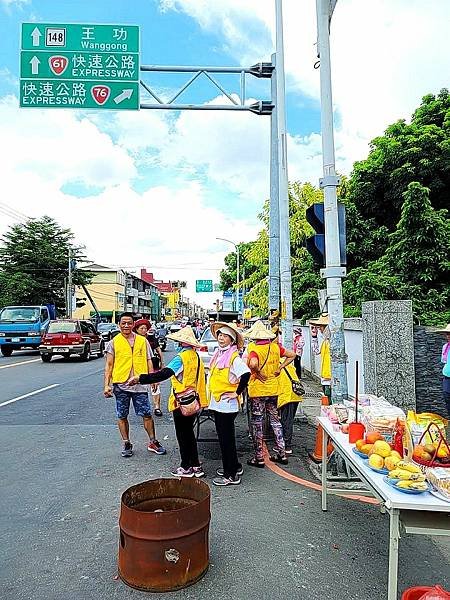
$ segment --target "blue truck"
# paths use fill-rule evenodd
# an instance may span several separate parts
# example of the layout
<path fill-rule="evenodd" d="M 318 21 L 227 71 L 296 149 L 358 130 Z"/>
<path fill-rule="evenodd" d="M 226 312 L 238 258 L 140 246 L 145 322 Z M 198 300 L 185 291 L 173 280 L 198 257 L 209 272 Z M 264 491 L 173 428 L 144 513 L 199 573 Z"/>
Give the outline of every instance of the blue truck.
<path fill-rule="evenodd" d="M 19 350 L 25 348 L 37 349 L 41 343 L 42 336 L 46 329 L 51 319 L 55 319 L 55 305 L 42 305 L 7 306 L 0 309 L 0 351 L 2 355 L 7 357 L 11 355 L 14 350 Z"/>

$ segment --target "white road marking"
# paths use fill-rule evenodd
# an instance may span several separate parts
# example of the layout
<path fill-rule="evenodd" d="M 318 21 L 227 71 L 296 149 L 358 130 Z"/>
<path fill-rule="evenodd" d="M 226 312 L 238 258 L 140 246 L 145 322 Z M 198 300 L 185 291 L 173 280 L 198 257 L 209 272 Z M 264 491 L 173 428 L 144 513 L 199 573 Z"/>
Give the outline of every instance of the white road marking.
<path fill-rule="evenodd" d="M 30 363 L 36 362 L 40 362 L 41 359 L 30 359 L 32 360 L 23 361 L 6 365 L 0 366 L 0 369 L 3 369 L 17 366 Z"/>
<path fill-rule="evenodd" d="M 14 398 L 2 403 L 0 403 L 0 407 L 10 404 L 17 401 L 37 394 L 44 391 L 60 386 L 60 384 L 52 384 L 52 385 L 44 387 L 21 396 Z"/>

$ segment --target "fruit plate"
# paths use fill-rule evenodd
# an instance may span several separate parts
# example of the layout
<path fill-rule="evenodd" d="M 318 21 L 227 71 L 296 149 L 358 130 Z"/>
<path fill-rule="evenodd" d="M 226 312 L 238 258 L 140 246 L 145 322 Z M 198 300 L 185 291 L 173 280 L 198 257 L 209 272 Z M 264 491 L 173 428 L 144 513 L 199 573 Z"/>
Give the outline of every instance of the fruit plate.
<path fill-rule="evenodd" d="M 425 490 L 418 490 L 403 488 L 399 488 L 396 484 L 401 480 L 397 479 L 391 479 L 387 476 L 384 476 L 383 480 L 389 485 L 396 490 L 402 493 L 413 495 L 416 495 L 425 493 L 429 491 L 430 491 L 430 487 L 427 483 L 427 489 Z"/>
<path fill-rule="evenodd" d="M 381 474 L 386 475 L 390 472 L 387 469 L 383 468 L 379 469 L 374 467 L 369 464 L 367 466 L 373 471 L 378 473 Z"/>
<path fill-rule="evenodd" d="M 368 460 L 369 456 L 361 452 L 356 448 L 355 447 L 351 450 L 357 455 L 365 460 Z"/>

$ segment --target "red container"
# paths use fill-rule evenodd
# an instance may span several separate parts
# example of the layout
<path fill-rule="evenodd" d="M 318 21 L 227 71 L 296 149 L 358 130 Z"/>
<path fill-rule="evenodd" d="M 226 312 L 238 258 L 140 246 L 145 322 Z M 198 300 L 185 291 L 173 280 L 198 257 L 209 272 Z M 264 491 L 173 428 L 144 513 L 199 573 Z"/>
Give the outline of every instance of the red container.
<path fill-rule="evenodd" d="M 433 598 L 441 600 L 450 600 L 450 594 L 448 593 L 439 586 L 429 587 L 421 587 L 408 588 L 410 589 L 404 591 L 402 595 L 401 600 L 419 600 L 423 598 L 429 592 L 434 592 Z"/>
<path fill-rule="evenodd" d="M 365 425 L 359 422 L 351 422 L 349 425 L 349 443 L 354 443 L 360 439 L 364 438 L 365 429 Z"/>

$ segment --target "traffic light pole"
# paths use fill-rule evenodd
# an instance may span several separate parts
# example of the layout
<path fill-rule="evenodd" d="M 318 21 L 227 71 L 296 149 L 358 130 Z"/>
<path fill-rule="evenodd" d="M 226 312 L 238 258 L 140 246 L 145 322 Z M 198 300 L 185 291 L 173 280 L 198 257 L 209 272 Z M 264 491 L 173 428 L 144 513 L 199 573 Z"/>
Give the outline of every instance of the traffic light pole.
<path fill-rule="evenodd" d="M 280 310 L 280 232 L 279 209 L 279 197 L 278 188 L 279 184 L 278 167 L 277 104 L 276 71 L 275 69 L 272 74 L 271 83 L 271 102 L 274 107 L 271 114 L 270 121 L 270 190 L 269 213 L 269 312 L 272 316 Z M 272 64 L 276 66 L 276 55 L 274 52 L 271 57 Z"/>
<path fill-rule="evenodd" d="M 339 179 L 336 175 L 335 164 L 331 72 L 330 47 L 330 21 L 337 0 L 316 0 L 318 36 L 318 51 L 320 62 L 321 127 L 322 133 L 323 168 L 323 178 L 319 181 L 324 193 L 325 235 L 326 268 L 321 270 L 321 274 L 326 280 L 329 316 L 329 326 L 331 334 L 330 346 L 332 373 L 332 402 L 340 402 L 348 397 L 347 371 L 346 367 L 347 357 L 345 349 L 342 284 L 342 279 L 345 275 L 345 268 L 341 267 L 337 191 Z"/>
<path fill-rule="evenodd" d="M 285 106 L 285 81 L 282 9 L 282 0 L 276 0 L 276 62 L 277 128 L 278 150 L 277 160 L 278 166 L 279 218 L 280 230 L 280 277 L 281 299 L 281 323 L 284 346 L 292 350 L 293 345 L 293 320 L 290 241 L 288 179 L 286 121 Z"/>

